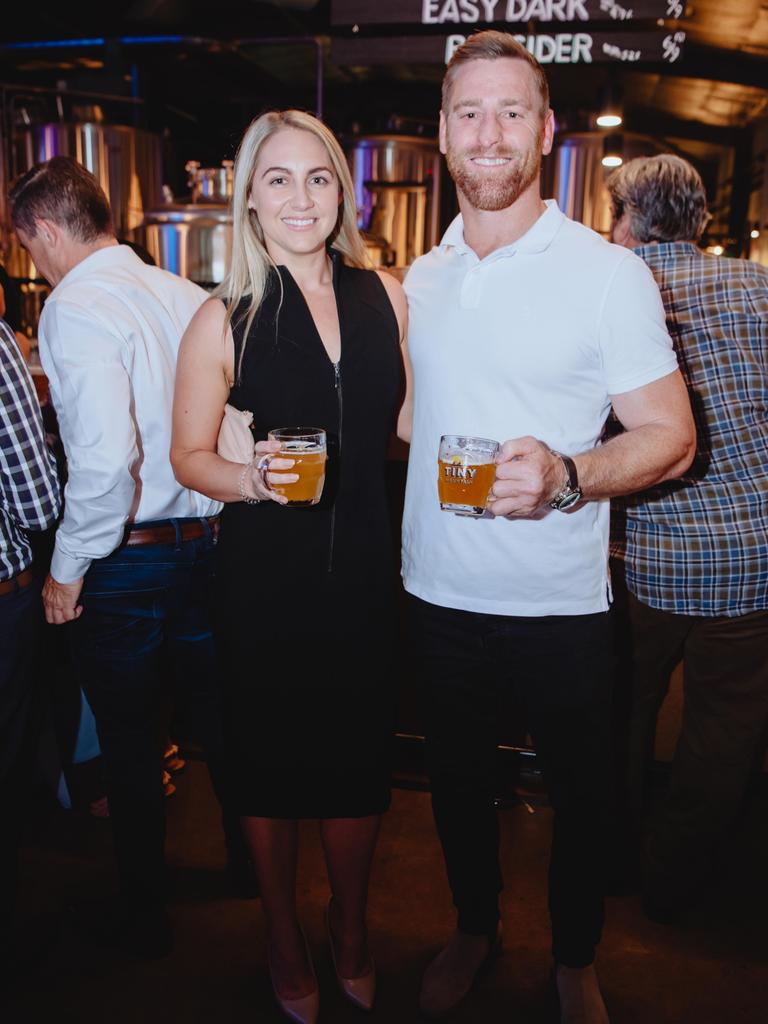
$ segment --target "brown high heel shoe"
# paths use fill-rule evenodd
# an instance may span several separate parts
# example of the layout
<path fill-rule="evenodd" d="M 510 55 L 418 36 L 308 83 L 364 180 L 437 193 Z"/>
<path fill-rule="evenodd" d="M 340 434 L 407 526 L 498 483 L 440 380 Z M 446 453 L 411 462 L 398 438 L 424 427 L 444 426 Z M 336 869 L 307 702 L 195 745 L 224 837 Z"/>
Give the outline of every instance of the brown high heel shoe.
<path fill-rule="evenodd" d="M 363 975 L 353 978 L 345 978 L 340 975 L 338 969 L 333 935 L 330 918 L 330 909 L 332 900 L 330 900 L 325 912 L 325 920 L 334 970 L 341 991 L 348 1000 L 360 1009 L 367 1011 L 372 1010 L 375 999 L 376 989 L 376 975 L 375 966 L 372 958 L 370 958 L 370 969 Z"/>

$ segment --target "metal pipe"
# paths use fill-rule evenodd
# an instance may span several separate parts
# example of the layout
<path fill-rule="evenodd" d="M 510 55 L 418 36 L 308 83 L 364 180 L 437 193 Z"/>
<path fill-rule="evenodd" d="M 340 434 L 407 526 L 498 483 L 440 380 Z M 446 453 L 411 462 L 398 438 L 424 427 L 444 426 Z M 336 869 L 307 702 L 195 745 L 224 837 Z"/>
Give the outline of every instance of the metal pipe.
<path fill-rule="evenodd" d="M 42 87 L 11 83 L 1 83 L 0 92 L 12 94 L 40 94 L 66 96 L 132 104 L 142 104 L 146 101 L 141 98 L 120 95 L 99 93 L 81 90 L 72 90 L 65 88 Z"/>
<path fill-rule="evenodd" d="M 111 39 L 96 37 L 77 40 L 50 40 L 0 44 L 0 53 L 22 50 L 101 47 L 116 44 L 129 46 L 138 45 L 177 45 L 182 44 L 227 46 L 235 50 L 242 45 L 313 45 L 316 49 L 316 64 L 315 84 L 316 94 L 315 111 L 318 118 L 322 119 L 324 100 L 324 56 L 322 40 L 314 36 L 284 36 L 250 37 L 227 42 L 206 37 L 170 36 L 122 36 Z"/>
<path fill-rule="evenodd" d="M 529 747 L 522 747 L 503 744 L 497 744 L 497 750 L 507 753 L 516 753 L 525 757 L 536 758 L 535 750 Z M 404 740 L 421 744 L 425 743 L 425 736 L 417 734 L 411 734 L 396 732 L 395 739 L 400 740 Z"/>
<path fill-rule="evenodd" d="M 318 118 L 322 120 L 324 103 L 324 56 L 322 38 L 314 36 L 272 36 L 268 37 L 247 37 L 234 40 L 231 45 L 236 47 L 243 45 L 292 45 L 297 44 L 314 45 L 316 49 L 316 94 L 315 113 Z"/>

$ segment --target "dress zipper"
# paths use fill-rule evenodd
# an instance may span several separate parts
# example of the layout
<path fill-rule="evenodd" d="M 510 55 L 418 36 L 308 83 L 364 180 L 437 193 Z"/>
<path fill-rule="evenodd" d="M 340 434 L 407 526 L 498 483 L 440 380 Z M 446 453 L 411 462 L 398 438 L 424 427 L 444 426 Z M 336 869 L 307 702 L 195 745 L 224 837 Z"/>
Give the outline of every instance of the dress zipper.
<path fill-rule="evenodd" d="M 340 360 L 333 363 L 334 377 L 334 385 L 337 396 L 339 417 L 338 434 L 338 463 L 339 483 L 341 467 L 340 463 L 342 447 L 343 403 L 343 399 L 341 375 Z M 329 551 L 328 568 L 328 572 L 332 572 L 333 566 L 334 539 L 335 529 L 335 500 L 331 512 L 331 521 Z"/>

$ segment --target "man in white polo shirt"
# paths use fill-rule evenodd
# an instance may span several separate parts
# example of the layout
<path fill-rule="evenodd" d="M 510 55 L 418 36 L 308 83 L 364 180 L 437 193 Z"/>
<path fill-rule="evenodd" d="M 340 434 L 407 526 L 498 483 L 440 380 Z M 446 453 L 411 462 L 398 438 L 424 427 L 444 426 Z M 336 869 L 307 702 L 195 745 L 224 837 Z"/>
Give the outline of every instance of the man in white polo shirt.
<path fill-rule="evenodd" d="M 431 1016 L 446 1012 L 467 994 L 482 964 L 498 946 L 500 874 L 493 774 L 499 695 L 509 688 L 527 705 L 528 725 L 544 768 L 555 818 L 549 893 L 561 1021 L 603 1024 L 608 1018 L 592 964 L 603 921 L 600 857 L 609 798 L 611 634 L 607 561 L 609 498 L 682 473 L 693 458 L 694 426 L 655 284 L 642 262 L 561 214 L 555 202 L 542 202 L 539 186 L 540 157 L 551 149 L 554 127 L 546 79 L 539 64 L 508 34 L 490 31 L 473 36 L 454 54 L 444 81 L 439 140 L 458 191 L 461 212 L 433 252 L 415 262 L 406 281 L 410 312 L 409 350 L 413 376 L 413 404 L 405 410 L 403 435 L 412 434 L 404 523 L 403 573 L 425 669 L 429 766 L 435 815 L 458 915 L 458 930 L 424 975 L 420 1006 Z M 485 516 L 466 519 L 439 509 L 435 464 L 441 435 L 451 433 L 504 440 Z M 626 431 L 603 446 L 598 442 L 611 406 Z"/>

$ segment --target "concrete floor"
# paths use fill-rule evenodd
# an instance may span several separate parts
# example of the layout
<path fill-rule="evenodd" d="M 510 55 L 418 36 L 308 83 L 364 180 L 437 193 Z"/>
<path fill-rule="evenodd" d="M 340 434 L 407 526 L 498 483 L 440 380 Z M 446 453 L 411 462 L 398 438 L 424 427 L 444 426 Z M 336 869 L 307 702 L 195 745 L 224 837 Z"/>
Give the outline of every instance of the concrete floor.
<path fill-rule="evenodd" d="M 224 894 L 222 868 L 224 855 L 214 802 L 203 764 L 193 762 L 176 778 L 177 792 L 168 802 L 169 830 L 168 852 L 174 889 L 175 951 L 165 960 L 142 964 L 105 949 L 94 949 L 63 928 L 59 942 L 20 989 L 18 997 L 0 1011 L 1 1024 L 32 1024 L 52 1020 L 66 1024 L 212 1024 L 246 1021 L 268 1024 L 282 1020 L 271 999 L 258 901 L 234 901 Z M 681 927 L 660 926 L 644 919 L 637 896 L 611 898 L 598 966 L 613 1024 L 764 1024 L 767 1020 L 768 965 L 766 931 L 768 903 L 768 799 L 753 795 L 732 837 L 732 858 L 708 904 Z M 415 1006 L 421 972 L 452 928 L 452 910 L 426 792 L 398 788 L 383 827 L 371 889 L 371 938 L 380 980 L 380 998 L 369 1020 L 383 1024 L 410 1024 L 421 1020 Z M 544 875 L 552 816 L 537 792 L 530 795 L 531 810 L 519 802 L 501 812 L 506 888 L 503 899 L 505 952 L 464 1005 L 447 1018 L 450 1023 L 508 1021 L 518 1024 L 555 1024 L 558 1015 L 548 987 L 549 964 Z M 56 912 L 69 901 L 106 894 L 114 884 L 108 821 L 51 809 L 39 818 L 23 849 L 21 897 L 25 916 Z M 342 1000 L 335 986 L 321 920 L 328 893 L 316 827 L 308 822 L 302 831 L 302 859 L 299 898 L 306 932 L 315 957 L 322 995 L 321 1024 L 360 1024 L 364 1016 Z"/>

